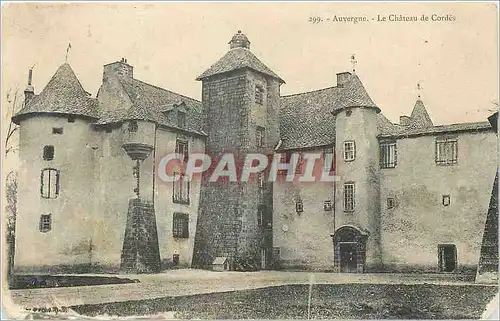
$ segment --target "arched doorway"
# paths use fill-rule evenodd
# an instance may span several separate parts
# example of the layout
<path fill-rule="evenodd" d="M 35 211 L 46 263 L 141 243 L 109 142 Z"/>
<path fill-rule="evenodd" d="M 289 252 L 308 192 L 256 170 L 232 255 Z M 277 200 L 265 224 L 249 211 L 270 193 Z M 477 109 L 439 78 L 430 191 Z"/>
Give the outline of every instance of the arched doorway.
<path fill-rule="evenodd" d="M 366 247 L 366 241 L 369 235 L 367 231 L 361 229 L 355 226 L 349 225 L 345 225 L 337 229 L 333 235 L 334 257 L 334 268 L 335 272 L 350 273 L 363 273 L 365 269 Z"/>

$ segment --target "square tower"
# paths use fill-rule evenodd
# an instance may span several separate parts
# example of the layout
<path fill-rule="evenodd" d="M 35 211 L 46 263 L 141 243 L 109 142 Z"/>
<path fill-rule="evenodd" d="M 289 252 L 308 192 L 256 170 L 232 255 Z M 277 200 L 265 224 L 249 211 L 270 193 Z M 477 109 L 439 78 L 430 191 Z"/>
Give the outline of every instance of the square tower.
<path fill-rule="evenodd" d="M 246 155 L 250 153 L 272 154 L 279 138 L 279 124 L 278 119 L 280 92 L 280 86 L 284 81 L 259 60 L 250 50 L 250 40 L 239 30 L 229 42 L 230 50 L 217 62 L 196 79 L 202 81 L 202 99 L 205 118 L 204 129 L 207 134 L 206 151 L 215 163 L 224 155 L 233 155 L 239 181 L 220 180 L 215 182 L 209 182 L 210 170 L 203 178 L 193 264 L 199 267 L 209 267 L 215 257 L 228 257 L 232 269 L 261 269 L 270 267 L 272 251 L 272 184 L 267 182 L 267 178 L 252 173 L 247 181 L 240 181 L 241 168 Z"/>

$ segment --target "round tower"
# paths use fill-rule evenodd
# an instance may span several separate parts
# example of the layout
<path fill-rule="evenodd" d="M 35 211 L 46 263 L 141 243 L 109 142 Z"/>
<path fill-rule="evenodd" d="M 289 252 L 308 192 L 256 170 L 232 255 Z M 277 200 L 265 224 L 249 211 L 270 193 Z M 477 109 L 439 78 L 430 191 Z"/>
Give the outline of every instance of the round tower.
<path fill-rule="evenodd" d="M 343 73 L 338 75 L 339 96 L 332 112 L 336 117 L 335 124 L 336 174 L 339 179 L 336 183 L 335 190 L 335 230 L 333 234 L 335 269 L 340 272 L 352 272 L 361 273 L 368 269 L 374 268 L 381 263 L 379 223 L 380 219 L 379 162 L 379 146 L 377 136 L 377 114 L 381 111 L 373 102 L 356 74 Z"/>
<path fill-rule="evenodd" d="M 94 177 L 94 153 L 90 123 L 95 117 L 96 102 L 83 88 L 68 64 L 62 64 L 40 94 L 35 95 L 31 80 L 31 70 L 28 86 L 25 92 L 25 105 L 13 118 L 13 122 L 19 125 L 19 177 L 18 210 L 16 222 L 16 241 L 15 270 L 20 271 L 24 270 L 39 271 L 82 271 L 89 267 L 91 262 L 92 233 L 91 222 L 93 218 L 92 196 Z"/>

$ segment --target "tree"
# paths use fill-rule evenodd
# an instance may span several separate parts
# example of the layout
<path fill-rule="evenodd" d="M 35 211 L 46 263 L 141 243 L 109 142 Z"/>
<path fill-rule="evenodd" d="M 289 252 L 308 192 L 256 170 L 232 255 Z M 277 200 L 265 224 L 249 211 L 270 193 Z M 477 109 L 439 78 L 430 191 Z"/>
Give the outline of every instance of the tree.
<path fill-rule="evenodd" d="M 7 175 L 5 188 L 6 200 L 5 212 L 6 214 L 6 230 L 7 252 L 8 264 L 7 269 L 7 275 L 10 276 L 12 271 L 14 261 L 15 239 L 15 229 L 17 209 L 17 201 L 18 181 L 18 177 L 17 172 L 12 171 Z"/>
<path fill-rule="evenodd" d="M 18 175 L 16 171 L 10 171 L 7 175 L 5 181 L 5 196 L 6 200 L 5 211 L 5 226 L 6 228 L 5 233 L 7 245 L 7 274 L 10 278 L 14 261 L 15 239 L 15 230 L 17 210 Z M 11 139 L 16 131 L 19 127 L 11 121 L 10 122 L 5 140 L 5 158 L 7 158 L 11 152 L 15 153 L 18 149 L 17 139 L 14 144 Z M 13 96 L 11 94 L 12 90 L 8 91 L 6 99 L 8 104 L 11 104 L 10 113 L 11 114 L 6 117 L 13 116 L 18 109 L 18 106 L 21 102 L 21 109 L 22 107 L 22 102 L 18 97 L 19 91 L 17 87 Z"/>
<path fill-rule="evenodd" d="M 5 153 L 6 157 L 10 152 L 15 152 L 18 148 L 18 146 L 9 146 L 9 142 L 13 134 L 18 130 L 19 126 L 10 121 L 5 141 Z M 11 112 L 10 116 L 12 117 L 15 113 L 17 110 L 17 106 L 19 102 L 18 97 L 19 90 L 16 88 L 13 99 L 12 97 L 11 99 L 11 90 L 8 91 L 7 96 L 7 102 L 12 105 L 11 106 Z"/>

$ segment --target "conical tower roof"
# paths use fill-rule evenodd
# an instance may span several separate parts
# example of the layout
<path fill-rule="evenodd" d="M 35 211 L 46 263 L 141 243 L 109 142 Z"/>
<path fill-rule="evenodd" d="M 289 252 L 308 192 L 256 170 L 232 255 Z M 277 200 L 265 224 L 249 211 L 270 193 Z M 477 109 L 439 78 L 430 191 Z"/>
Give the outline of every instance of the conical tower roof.
<path fill-rule="evenodd" d="M 420 98 L 418 98 L 412 111 L 410 118 L 410 126 L 411 126 L 415 128 L 423 128 L 432 127 L 433 125 L 432 121 L 429 115 L 426 110 L 425 106 Z"/>
<path fill-rule="evenodd" d="M 61 65 L 46 86 L 39 95 L 34 96 L 13 118 L 14 122 L 18 123 L 22 116 L 39 113 L 52 113 L 78 115 L 95 118 L 97 117 L 97 100 L 92 98 L 84 89 L 69 64 L 66 63 Z"/>
<path fill-rule="evenodd" d="M 334 110 L 332 111 L 334 114 L 345 108 L 356 107 L 373 108 L 377 110 L 377 114 L 380 110 L 371 99 L 358 76 L 356 74 L 352 74 L 349 78 L 344 84 L 341 88 L 339 96 L 334 105 Z"/>

